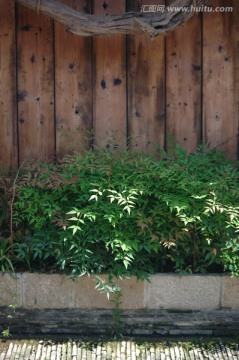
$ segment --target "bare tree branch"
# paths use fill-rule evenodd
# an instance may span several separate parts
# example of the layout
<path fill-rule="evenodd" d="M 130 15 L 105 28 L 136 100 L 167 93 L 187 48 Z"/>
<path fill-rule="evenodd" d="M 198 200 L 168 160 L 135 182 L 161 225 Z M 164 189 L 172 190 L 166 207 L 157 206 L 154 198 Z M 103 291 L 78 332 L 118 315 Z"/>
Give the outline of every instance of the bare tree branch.
<path fill-rule="evenodd" d="M 81 36 L 89 36 L 133 34 L 148 33 L 150 36 L 155 37 L 159 35 L 164 35 L 171 31 L 192 17 L 194 13 L 190 11 L 171 11 L 167 11 L 166 7 L 164 12 L 147 13 L 141 12 L 130 12 L 122 14 L 101 16 L 86 14 L 75 10 L 65 5 L 60 3 L 56 0 L 14 0 L 15 2 L 46 15 L 67 26 L 69 32 L 71 32 Z M 190 7 L 193 5 L 201 6 L 206 4 L 208 0 L 177 0 L 170 6 L 179 7 Z"/>

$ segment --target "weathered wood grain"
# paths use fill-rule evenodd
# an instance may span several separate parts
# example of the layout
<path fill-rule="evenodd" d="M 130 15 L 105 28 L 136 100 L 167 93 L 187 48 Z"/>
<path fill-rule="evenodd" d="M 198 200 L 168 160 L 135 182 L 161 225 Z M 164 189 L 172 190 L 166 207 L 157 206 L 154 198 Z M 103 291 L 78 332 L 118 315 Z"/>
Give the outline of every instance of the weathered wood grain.
<path fill-rule="evenodd" d="M 237 123 L 237 133 L 236 131 L 237 139 L 237 155 L 236 153 L 238 159 L 239 155 L 239 20 L 238 22 L 239 16 L 239 3 L 237 0 L 233 0 L 232 4 L 233 6 L 233 12 L 231 15 L 232 36 L 233 40 L 232 45 L 233 43 L 233 85 L 232 83 L 233 91 L 233 98 L 235 117 L 235 128 Z"/>
<path fill-rule="evenodd" d="M 15 42 L 15 4 L 7 0 L 1 0 L 0 21 L 0 128 L 0 166 L 7 168 L 12 168 L 17 166 L 17 137 L 16 114 L 16 65 Z"/>
<path fill-rule="evenodd" d="M 107 36 L 109 37 L 93 38 L 93 45 L 94 68 L 93 91 L 93 122 L 95 141 L 96 146 L 111 146 L 116 147 L 119 145 L 124 146 L 126 143 L 126 41 L 125 36 Z M 99 15 L 106 14 L 104 15 L 125 11 L 125 0 L 105 0 L 103 3 L 102 0 L 95 0 L 93 9 L 94 13 Z"/>
<path fill-rule="evenodd" d="M 78 12 L 62 4 L 55 0 L 40 0 L 40 6 L 39 4 L 39 0 L 15 0 L 15 1 L 32 9 L 37 10 L 51 17 L 67 26 L 69 31 L 81 36 L 83 36 L 125 34 L 147 33 L 153 36 L 164 35 L 192 17 L 195 14 L 186 11 L 157 13 L 130 13 L 126 14 L 119 10 L 117 11 L 117 15 L 100 16 L 94 15 L 89 15 Z M 174 6 L 191 6 L 192 2 L 191 0 L 174 0 Z M 194 0 L 195 4 L 206 4 L 209 0 Z M 115 5 L 119 2 L 115 0 Z"/>
<path fill-rule="evenodd" d="M 55 90 L 56 108 L 56 149 L 57 157 L 61 157 L 64 155 L 73 151 L 80 151 L 89 148 L 89 134 L 92 129 L 92 76 L 91 71 L 92 67 L 91 60 L 91 39 L 87 38 L 79 37 L 68 32 L 65 26 L 55 22 L 55 66 L 56 86 Z M 87 0 L 78 1 L 74 0 L 61 0 L 67 5 L 78 10 L 91 12 L 91 10 Z"/>
<path fill-rule="evenodd" d="M 194 151 L 201 141 L 201 121 L 202 117 L 201 104 L 202 73 L 201 52 L 202 48 L 201 29 L 201 16 L 197 15 L 187 23 L 183 25 L 172 33 L 166 39 L 166 55 L 167 59 L 166 66 L 166 116 L 167 120 L 166 125 L 167 142 L 170 142 L 170 137 L 188 151 Z"/>
<path fill-rule="evenodd" d="M 131 146 L 140 150 L 147 151 L 152 150 L 156 144 L 163 148 L 165 138 L 164 134 L 165 130 L 165 45 L 164 38 L 157 38 L 152 40 L 148 35 L 130 35 L 128 38 L 128 130 L 131 141 Z M 141 8 L 141 4 L 164 4 L 164 2 L 159 0 L 135 1 L 128 1 L 128 10 L 132 10 L 136 11 Z"/>
<path fill-rule="evenodd" d="M 236 8 L 238 13 L 238 6 L 237 1 L 227 1 L 227 6 L 235 6 L 234 12 L 230 13 L 214 12 L 216 13 L 204 13 L 203 26 L 203 38 L 204 42 L 203 57 L 203 132 L 204 141 L 208 143 L 211 148 L 219 148 L 232 158 L 238 158 L 238 62 L 238 18 L 236 18 Z M 214 6 L 225 6 L 224 0 L 214 0 Z"/>
<path fill-rule="evenodd" d="M 104 138 L 107 130 L 111 135 L 116 130 L 119 138 L 111 144 L 125 143 L 126 129 L 134 138 L 132 143 L 142 150 L 152 150 L 152 144 L 159 144 L 162 148 L 165 143 L 164 134 L 173 136 L 187 151 L 193 151 L 203 136 L 203 140 L 209 143 L 212 148 L 219 148 L 232 158 L 238 158 L 239 82 L 239 0 L 229 0 L 226 5 L 222 0 L 213 0 L 214 6 L 233 6 L 233 13 L 203 13 L 203 47 L 201 42 L 200 16 L 198 15 L 165 38 L 159 37 L 153 40 L 147 35 L 128 35 L 127 45 L 124 36 L 95 37 L 91 48 L 92 39 L 75 36 L 69 33 L 73 30 L 55 22 L 55 54 L 53 40 L 53 24 L 49 17 L 41 15 L 47 0 L 41 0 L 40 14 L 17 4 L 17 25 L 15 22 L 15 5 L 13 0 L 0 0 L 0 119 L 1 123 L 0 140 L 0 166 L 11 168 L 17 164 L 19 144 L 19 161 L 35 157 L 43 159 L 54 156 L 55 145 L 58 158 L 65 153 L 89 145 L 82 142 L 88 130 L 95 128 L 96 145 L 103 146 L 111 143 Z M 128 6 L 127 11 L 134 11 L 125 15 L 125 0 L 113 0 L 105 1 L 95 0 L 94 4 L 95 12 L 94 19 L 101 21 L 112 19 L 111 14 L 124 13 L 126 20 L 134 15 L 147 19 L 158 14 L 140 14 L 141 4 L 161 4 L 159 0 L 138 1 L 127 0 Z M 59 0 L 58 4 L 63 3 L 69 5 L 74 14 L 89 22 L 89 4 L 88 0 Z M 55 114 L 57 122 L 57 133 L 54 132 Z M 114 15 L 113 19 L 122 20 L 121 15 Z M 107 21 L 109 33 L 111 24 Z M 133 31 L 138 32 L 137 24 Z M 17 57 L 14 51 L 17 44 Z M 15 25 L 17 30 L 15 43 Z M 18 63 L 16 76 L 16 58 Z M 200 95 L 203 89 L 203 101 Z M 15 103 L 18 99 L 18 111 Z M 128 116 L 128 128 L 126 121 Z"/>
<path fill-rule="evenodd" d="M 42 15 L 38 15 L 25 7 L 20 6 L 18 13 L 18 25 L 17 29 L 18 33 L 18 46 L 17 50 L 18 66 L 18 87 L 17 91 L 18 105 L 18 112 L 19 116 L 18 120 L 19 128 L 19 152 L 20 162 L 33 158 L 45 159 L 54 156 L 54 74 L 53 51 L 53 33 L 52 20 Z"/>

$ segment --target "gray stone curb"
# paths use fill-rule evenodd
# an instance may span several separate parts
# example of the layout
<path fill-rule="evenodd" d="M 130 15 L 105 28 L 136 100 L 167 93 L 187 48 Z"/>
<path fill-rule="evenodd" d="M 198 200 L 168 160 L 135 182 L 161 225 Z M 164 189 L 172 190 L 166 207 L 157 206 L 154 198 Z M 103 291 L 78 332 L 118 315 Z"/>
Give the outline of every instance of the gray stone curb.
<path fill-rule="evenodd" d="M 150 277 L 150 284 L 146 281 L 142 282 L 138 281 L 133 276 L 131 279 L 117 280 L 122 290 L 123 295 L 121 308 L 130 310 L 141 309 L 164 309 L 187 310 L 215 310 L 227 308 L 235 309 L 239 309 L 239 279 L 230 277 L 226 275 L 189 275 L 181 276 L 174 274 L 157 274 Z M 95 288 L 96 283 L 93 277 L 80 277 L 73 281 L 66 276 L 55 274 L 20 273 L 16 274 L 0 273 L 0 306 L 7 306 L 14 302 L 19 307 L 30 309 L 38 308 L 39 309 L 50 308 L 54 309 L 71 308 L 89 309 L 93 308 L 102 309 L 112 309 L 114 305 L 111 301 L 108 301 L 105 295 L 98 292 Z M 107 275 L 102 275 L 103 279 L 107 279 Z"/>

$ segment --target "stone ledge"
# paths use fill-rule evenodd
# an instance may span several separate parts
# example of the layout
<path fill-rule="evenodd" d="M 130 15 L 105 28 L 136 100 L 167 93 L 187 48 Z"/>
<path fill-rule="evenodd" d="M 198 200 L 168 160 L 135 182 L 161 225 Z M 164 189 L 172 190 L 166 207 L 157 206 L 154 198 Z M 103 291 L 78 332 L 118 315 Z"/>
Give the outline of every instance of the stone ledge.
<path fill-rule="evenodd" d="M 224 309 L 239 309 L 239 279 L 230 277 L 226 275 L 186 275 L 181 277 L 175 274 L 157 274 L 150 277 L 151 283 L 138 281 L 133 276 L 131 279 L 117 280 L 123 292 L 122 303 L 121 308 L 127 310 L 150 309 L 169 309 L 177 311 L 215 310 Z M 20 273 L 16 274 L 0 273 L 0 306 L 7 306 L 11 304 L 16 303 L 18 307 L 29 309 L 43 309 L 47 308 L 56 309 L 93 309 L 111 309 L 115 306 L 112 302 L 107 300 L 106 295 L 98 292 L 95 288 L 95 282 L 93 277 L 90 278 L 86 276 L 78 278 L 74 281 L 63 275 L 54 274 Z M 101 275 L 105 280 L 107 275 Z"/>
<path fill-rule="evenodd" d="M 222 276 L 222 286 L 221 303 L 221 307 L 224 308 L 238 309 L 239 307 L 239 279 L 234 277 Z"/>
<path fill-rule="evenodd" d="M 215 310 L 220 308 L 221 282 L 221 276 L 213 275 L 189 275 L 181 276 L 174 274 L 157 274 L 151 276 L 151 284 L 147 285 L 148 289 L 147 294 L 147 307 L 150 309 L 166 309 L 189 310 Z"/>
<path fill-rule="evenodd" d="M 1 273 L 0 271 L 0 306 L 8 305 L 13 303 L 14 302 L 18 303 L 21 307 L 22 303 L 22 300 L 21 295 L 22 297 L 21 280 L 21 274 L 7 273 Z"/>
<path fill-rule="evenodd" d="M 177 336 L 182 335 L 193 336 L 198 335 L 213 336 L 230 335 L 234 336 L 239 330 L 239 310 L 227 310 L 180 312 L 161 310 L 123 310 L 121 318 L 121 334 L 125 336 Z M 84 336 L 112 336 L 113 322 L 112 310 L 97 309 L 60 309 L 56 310 L 48 309 L 43 310 L 37 309 L 26 309 L 18 308 L 16 312 L 11 320 L 10 327 L 11 334 L 38 334 Z M 9 309 L 5 307 L 0 309 L 0 332 L 6 327 L 7 317 Z"/>

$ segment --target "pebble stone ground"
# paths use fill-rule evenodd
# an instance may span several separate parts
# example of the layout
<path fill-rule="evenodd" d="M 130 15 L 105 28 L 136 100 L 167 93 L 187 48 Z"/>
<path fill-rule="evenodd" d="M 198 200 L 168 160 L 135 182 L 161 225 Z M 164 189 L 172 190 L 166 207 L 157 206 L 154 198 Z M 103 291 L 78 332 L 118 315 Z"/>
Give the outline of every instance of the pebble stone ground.
<path fill-rule="evenodd" d="M 239 359 L 239 349 L 238 344 L 228 344 L 219 341 L 217 342 L 196 345 L 195 343 L 175 343 L 169 344 L 161 342 L 145 343 L 139 343 L 131 341 L 120 341 L 96 343 L 90 342 L 79 342 L 77 343 L 72 341 L 64 342 L 41 341 L 25 340 L 17 341 L 8 341 L 5 343 L 0 343 L 0 360 L 76 360 L 80 359 L 85 360 L 139 360 L 169 360 L 173 359 L 198 360 L 206 359 L 229 360 Z"/>

